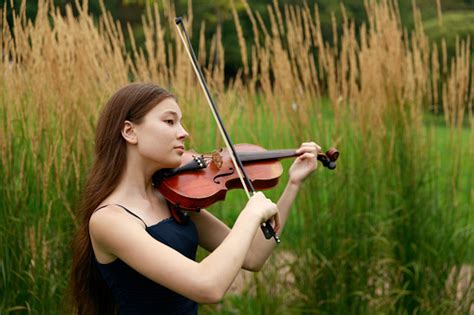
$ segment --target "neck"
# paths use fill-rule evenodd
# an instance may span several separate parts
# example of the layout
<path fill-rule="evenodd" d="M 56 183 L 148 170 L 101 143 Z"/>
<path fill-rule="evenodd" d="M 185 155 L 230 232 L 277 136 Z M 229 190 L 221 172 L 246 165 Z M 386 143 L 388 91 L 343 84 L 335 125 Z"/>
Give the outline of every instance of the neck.
<path fill-rule="evenodd" d="M 142 201 L 150 201 L 156 198 L 156 191 L 152 186 L 152 176 L 159 168 L 155 166 L 153 167 L 146 163 L 141 159 L 134 158 L 134 154 L 128 154 L 126 165 L 118 184 L 113 193 L 114 197 L 117 201 L 135 199 Z"/>

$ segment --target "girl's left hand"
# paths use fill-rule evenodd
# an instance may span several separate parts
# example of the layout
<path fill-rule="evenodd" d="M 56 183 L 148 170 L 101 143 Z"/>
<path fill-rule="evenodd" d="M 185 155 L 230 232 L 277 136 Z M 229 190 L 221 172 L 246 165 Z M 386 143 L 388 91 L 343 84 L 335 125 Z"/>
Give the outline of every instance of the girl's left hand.
<path fill-rule="evenodd" d="M 318 168 L 317 159 L 317 154 L 322 151 L 320 146 L 314 142 L 304 142 L 296 152 L 296 153 L 301 154 L 293 163 L 289 170 L 289 181 L 294 184 L 299 185 L 313 172 Z"/>

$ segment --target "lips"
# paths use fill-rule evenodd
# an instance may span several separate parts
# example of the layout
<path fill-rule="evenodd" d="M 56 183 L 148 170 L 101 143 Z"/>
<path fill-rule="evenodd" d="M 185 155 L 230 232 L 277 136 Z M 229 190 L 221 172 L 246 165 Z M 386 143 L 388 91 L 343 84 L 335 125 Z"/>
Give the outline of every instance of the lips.
<path fill-rule="evenodd" d="M 184 153 L 184 146 L 177 146 L 173 148 L 181 154 Z"/>

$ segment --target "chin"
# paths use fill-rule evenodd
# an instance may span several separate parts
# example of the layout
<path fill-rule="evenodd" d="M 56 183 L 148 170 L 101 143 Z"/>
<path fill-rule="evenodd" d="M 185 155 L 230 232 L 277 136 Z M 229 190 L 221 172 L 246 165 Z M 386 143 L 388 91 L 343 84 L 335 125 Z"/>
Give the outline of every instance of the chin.
<path fill-rule="evenodd" d="M 179 167 L 182 163 L 183 159 L 183 155 L 181 155 L 174 153 L 175 154 L 170 154 L 164 158 L 159 159 L 155 158 L 154 161 L 159 164 L 159 168 L 175 168 Z"/>
<path fill-rule="evenodd" d="M 166 168 L 176 168 L 180 166 L 182 162 L 182 158 L 180 156 L 179 158 L 172 161 L 169 161 L 168 166 L 167 164 Z"/>

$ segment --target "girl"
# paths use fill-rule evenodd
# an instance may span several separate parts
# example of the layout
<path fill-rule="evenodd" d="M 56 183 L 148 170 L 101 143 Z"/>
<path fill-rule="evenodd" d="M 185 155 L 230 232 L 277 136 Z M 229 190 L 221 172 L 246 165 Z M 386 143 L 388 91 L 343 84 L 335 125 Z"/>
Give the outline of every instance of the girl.
<path fill-rule="evenodd" d="M 151 180 L 153 173 L 163 168 L 173 168 L 179 166 L 188 134 L 181 124 L 182 114 L 174 96 L 162 88 L 155 85 L 134 83 L 122 88 L 113 95 L 104 108 L 99 119 L 96 132 L 95 160 L 87 180 L 81 209 L 82 221 L 73 243 L 74 253 L 71 282 L 76 314 L 151 314 L 197 314 L 197 303 L 216 303 L 222 298 L 241 268 L 253 271 L 259 271 L 275 247 L 275 242 L 264 238 L 259 228 L 261 223 L 272 218 L 276 232 L 282 229 L 288 216 L 291 205 L 303 180 L 317 168 L 316 155 L 321 148 L 313 142 L 303 144 L 298 150 L 301 154 L 289 169 L 289 182 L 277 205 L 270 201 L 261 193 L 256 193 L 248 202 L 231 229 L 204 209 L 198 213 L 191 213 L 188 224 L 180 224 L 172 218 L 166 201 L 152 185 Z M 199 263 L 194 260 L 198 245 L 209 251 L 209 255 Z"/>

